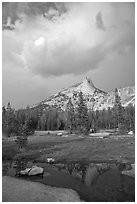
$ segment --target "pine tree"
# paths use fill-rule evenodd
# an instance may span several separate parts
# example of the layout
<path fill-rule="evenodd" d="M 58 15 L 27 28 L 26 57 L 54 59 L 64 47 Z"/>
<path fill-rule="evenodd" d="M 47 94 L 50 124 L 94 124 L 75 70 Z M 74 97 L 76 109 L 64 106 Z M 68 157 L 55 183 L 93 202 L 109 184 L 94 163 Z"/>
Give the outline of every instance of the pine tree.
<path fill-rule="evenodd" d="M 71 98 L 69 98 L 69 100 L 67 104 L 67 109 L 66 107 L 67 111 L 67 126 L 70 130 L 70 133 L 72 133 L 73 128 L 74 130 L 75 124 L 75 116 L 74 107 L 72 103 Z"/>
<path fill-rule="evenodd" d="M 81 132 L 84 130 L 87 134 L 89 128 L 88 125 L 88 110 L 84 100 L 82 92 L 79 93 L 79 98 L 77 110 L 77 124 Z"/>
<path fill-rule="evenodd" d="M 2 131 L 4 134 L 6 127 L 6 116 L 5 118 L 6 114 L 6 110 L 4 105 L 2 108 Z"/>
<path fill-rule="evenodd" d="M 93 111 L 90 110 L 88 113 L 88 125 L 90 129 L 93 129 L 94 127 L 94 122 Z"/>
<path fill-rule="evenodd" d="M 25 123 L 21 125 L 20 123 L 20 134 L 17 138 L 15 142 L 18 144 L 19 149 L 25 148 L 27 146 L 28 140 L 28 136 L 31 132 L 29 125 L 30 121 L 29 117 L 28 119 L 27 117 L 25 120 Z"/>
<path fill-rule="evenodd" d="M 115 129 L 116 127 L 120 130 L 121 129 L 123 121 L 123 108 L 121 104 L 121 100 L 119 95 L 118 92 L 117 87 L 115 90 L 115 101 L 113 109 L 113 115 L 114 117 Z"/>
<path fill-rule="evenodd" d="M 13 127 L 14 127 L 13 123 L 14 119 L 14 111 L 11 107 L 10 102 L 9 102 L 6 109 L 5 114 L 3 120 L 4 118 L 5 124 L 5 133 L 6 133 L 8 137 L 10 137 L 12 132 L 13 132 Z"/>
<path fill-rule="evenodd" d="M 108 129 L 114 128 L 113 127 L 113 116 L 112 109 L 109 107 L 106 113 L 107 117 L 106 115 L 106 124 Z"/>
<path fill-rule="evenodd" d="M 135 108 L 131 103 L 130 105 L 126 107 L 127 112 L 128 124 L 128 128 L 129 132 L 131 129 L 134 133 L 135 131 Z"/>

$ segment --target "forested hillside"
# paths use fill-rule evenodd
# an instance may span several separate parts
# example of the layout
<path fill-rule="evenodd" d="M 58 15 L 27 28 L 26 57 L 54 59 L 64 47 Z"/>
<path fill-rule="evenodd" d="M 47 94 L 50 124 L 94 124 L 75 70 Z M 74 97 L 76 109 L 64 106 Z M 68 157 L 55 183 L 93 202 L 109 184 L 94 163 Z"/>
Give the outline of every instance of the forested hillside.
<path fill-rule="evenodd" d="M 56 108 L 51 106 L 46 108 L 44 105 L 40 105 L 33 108 L 27 107 L 24 109 L 20 109 L 14 110 L 9 102 L 6 108 L 5 105 L 2 109 L 2 129 L 3 133 L 9 136 L 14 135 L 20 135 L 24 130 L 29 134 L 33 133 L 34 130 L 67 130 L 71 132 L 74 131 L 83 131 L 87 133 L 90 129 L 94 129 L 95 132 L 101 129 L 114 129 L 118 128 L 121 133 L 124 133 L 131 130 L 134 131 L 135 127 L 135 107 L 131 104 L 125 107 L 121 106 L 121 99 L 118 93 L 117 88 L 115 91 L 115 102 L 113 108 L 104 109 L 99 111 L 100 110 L 93 111 L 88 109 L 83 96 L 82 92 L 79 93 L 77 106 L 75 108 L 70 97 L 69 101 L 68 99 L 67 108 L 65 111 L 56 109 Z"/>

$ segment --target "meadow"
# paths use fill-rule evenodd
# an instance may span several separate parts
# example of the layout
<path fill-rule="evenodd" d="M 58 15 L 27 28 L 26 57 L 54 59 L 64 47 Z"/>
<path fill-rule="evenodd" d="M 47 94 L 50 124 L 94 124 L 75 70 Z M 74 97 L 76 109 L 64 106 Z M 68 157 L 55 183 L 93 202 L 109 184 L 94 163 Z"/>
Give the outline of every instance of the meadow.
<path fill-rule="evenodd" d="M 96 201 L 100 202 L 105 201 L 134 201 L 134 178 L 127 176 L 121 177 L 119 169 L 119 164 L 124 164 L 129 165 L 135 163 L 135 138 L 133 134 L 132 136 L 126 135 L 119 135 L 101 136 L 76 135 L 72 134 L 63 133 L 63 136 L 58 136 L 57 132 L 50 133 L 50 135 L 45 132 L 37 132 L 32 136 L 28 136 L 28 143 L 25 149 L 19 150 L 14 138 L 4 139 L 2 147 L 3 151 L 2 153 L 3 165 L 3 175 L 15 176 L 15 169 L 13 166 L 15 161 L 24 162 L 27 167 L 29 167 L 33 165 L 37 165 L 43 167 L 45 172 L 43 178 L 37 176 L 32 178 L 27 177 L 25 179 L 37 182 L 43 183 L 46 185 L 66 188 L 75 190 L 79 195 L 81 200 L 88 201 Z M 91 163 L 98 164 L 107 163 L 108 166 L 113 167 L 111 170 L 104 173 L 98 178 L 95 185 L 91 187 L 87 187 L 82 183 L 81 176 L 81 171 L 77 170 L 74 170 L 71 176 L 69 170 L 70 166 L 74 164 L 79 166 L 88 168 Z M 48 158 L 53 158 L 54 160 L 53 164 L 49 164 L 47 161 Z"/>

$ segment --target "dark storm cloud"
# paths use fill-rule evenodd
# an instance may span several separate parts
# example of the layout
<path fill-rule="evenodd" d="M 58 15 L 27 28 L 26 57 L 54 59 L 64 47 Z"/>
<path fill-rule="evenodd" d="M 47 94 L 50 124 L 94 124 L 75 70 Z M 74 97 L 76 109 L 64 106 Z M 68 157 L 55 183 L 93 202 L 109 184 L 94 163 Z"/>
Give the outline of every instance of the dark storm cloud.
<path fill-rule="evenodd" d="M 99 12 L 96 16 L 96 24 L 97 28 L 104 30 L 105 30 L 105 27 L 103 21 L 101 12 Z"/>
<path fill-rule="evenodd" d="M 65 11 L 63 4 L 51 2 L 3 2 L 2 5 L 2 23 L 5 24 L 6 24 L 8 16 L 9 17 L 11 18 L 11 23 L 13 23 L 14 24 L 16 20 L 20 18 L 20 14 L 25 14 L 29 16 L 34 16 L 43 14 L 44 15 L 47 11 L 48 13 L 49 8 L 59 9 L 60 13 Z"/>

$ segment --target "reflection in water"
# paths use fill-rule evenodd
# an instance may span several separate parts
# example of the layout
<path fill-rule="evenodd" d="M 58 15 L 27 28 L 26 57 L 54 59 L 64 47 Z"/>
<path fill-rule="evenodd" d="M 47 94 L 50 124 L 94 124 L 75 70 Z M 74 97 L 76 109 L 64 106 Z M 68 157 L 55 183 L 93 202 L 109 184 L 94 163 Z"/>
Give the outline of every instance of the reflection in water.
<path fill-rule="evenodd" d="M 75 167 L 75 164 L 68 164 L 67 167 L 67 169 L 70 175 L 71 175 Z"/>
<path fill-rule="evenodd" d="M 68 188 L 72 188 L 77 191 L 81 198 L 86 201 L 96 201 L 100 202 L 107 201 L 134 201 L 135 191 L 134 183 L 134 179 L 127 176 L 121 174 L 121 171 L 127 167 L 124 165 L 113 163 L 114 164 L 102 163 L 97 164 L 93 163 L 88 164 L 77 162 L 67 163 L 59 163 L 45 164 L 40 164 L 44 169 L 46 174 L 48 172 L 50 176 L 42 178 L 38 177 L 37 178 L 31 177 L 31 181 L 32 180 L 44 183 L 48 185 L 63 187 Z M 14 168 L 16 173 L 13 175 L 17 175 L 18 172 L 26 168 L 28 164 L 27 160 L 22 160 L 18 159 L 11 164 L 12 168 Z M 55 173 L 59 171 L 59 174 Z"/>
<path fill-rule="evenodd" d="M 90 181 L 89 185 L 94 183 L 95 184 L 98 177 L 104 173 L 112 168 L 113 168 L 117 165 L 103 164 L 98 164 L 90 163 L 92 164 L 75 163 L 69 163 L 61 164 L 63 163 L 60 163 L 56 164 L 51 164 L 54 166 L 60 171 L 62 171 L 68 173 L 73 176 L 78 176 L 81 180 L 84 185 L 86 181 Z"/>
<path fill-rule="evenodd" d="M 59 163 L 57 164 L 51 164 L 54 166 L 60 171 L 62 171 L 66 173 L 69 173 L 69 175 L 74 176 L 74 175 L 80 178 L 83 184 L 84 184 L 85 180 L 86 173 L 88 166 L 88 165 L 77 163 L 65 163 L 61 164 L 63 163 Z"/>

